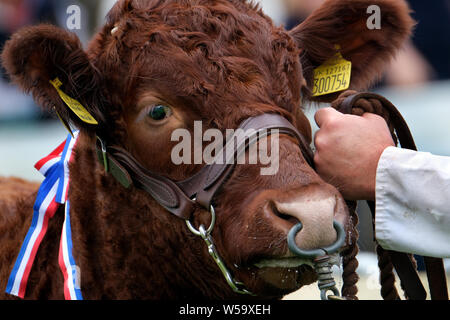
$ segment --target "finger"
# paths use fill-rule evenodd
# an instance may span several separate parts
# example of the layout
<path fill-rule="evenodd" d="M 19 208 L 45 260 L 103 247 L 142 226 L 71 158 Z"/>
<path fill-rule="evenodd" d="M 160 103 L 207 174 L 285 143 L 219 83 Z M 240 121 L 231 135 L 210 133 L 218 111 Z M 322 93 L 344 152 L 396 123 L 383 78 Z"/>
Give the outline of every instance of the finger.
<path fill-rule="evenodd" d="M 383 117 L 380 116 L 376 114 L 372 113 L 369 113 L 367 112 L 363 114 L 362 117 L 368 120 L 376 120 L 386 122 Z"/>
<path fill-rule="evenodd" d="M 373 123 L 378 123 L 380 127 L 381 126 L 384 127 L 388 130 L 390 131 L 388 124 L 385 119 L 381 116 L 371 113 L 364 113 L 362 116 L 364 119 Z"/>
<path fill-rule="evenodd" d="M 316 155 L 322 148 L 323 137 L 322 136 L 323 132 L 320 128 L 315 134 L 314 137 L 314 144 L 316 151 Z"/>
<path fill-rule="evenodd" d="M 316 123 L 319 128 L 323 126 L 326 122 L 335 117 L 340 115 L 341 113 L 336 110 L 335 109 L 330 107 L 326 107 L 317 111 L 314 116 L 314 119 Z"/>
<path fill-rule="evenodd" d="M 320 153 L 316 152 L 316 153 L 314 156 L 314 163 L 316 172 L 325 182 L 327 179 L 326 169 L 326 166 L 323 159 L 320 155 Z"/>
<path fill-rule="evenodd" d="M 313 159 L 316 169 L 317 172 L 318 168 L 320 168 L 321 163 L 321 159 L 320 154 L 317 150 L 314 155 L 314 157 Z"/>

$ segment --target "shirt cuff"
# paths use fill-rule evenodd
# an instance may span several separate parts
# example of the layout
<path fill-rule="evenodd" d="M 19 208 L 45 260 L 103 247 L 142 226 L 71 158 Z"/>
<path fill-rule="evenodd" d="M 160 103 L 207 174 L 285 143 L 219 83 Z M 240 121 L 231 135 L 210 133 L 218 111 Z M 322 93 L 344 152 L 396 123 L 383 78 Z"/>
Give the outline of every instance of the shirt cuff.
<path fill-rule="evenodd" d="M 405 252 L 434 257 L 450 257 L 450 216 L 448 202 L 448 196 L 450 192 L 450 157 L 435 156 L 427 152 L 420 152 L 388 146 L 382 153 L 377 167 L 375 193 L 376 206 L 375 221 L 375 237 L 377 241 L 383 248 L 396 251 Z"/>

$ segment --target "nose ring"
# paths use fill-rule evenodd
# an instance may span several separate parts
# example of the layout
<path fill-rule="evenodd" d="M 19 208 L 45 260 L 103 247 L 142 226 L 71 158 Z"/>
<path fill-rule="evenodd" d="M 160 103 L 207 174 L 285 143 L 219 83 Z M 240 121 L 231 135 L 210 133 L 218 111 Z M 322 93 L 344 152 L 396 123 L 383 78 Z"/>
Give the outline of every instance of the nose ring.
<path fill-rule="evenodd" d="M 336 231 L 337 235 L 337 239 L 334 243 L 329 246 L 322 248 L 307 250 L 302 249 L 297 246 L 295 242 L 295 238 L 298 233 L 302 230 L 303 226 L 301 222 L 297 223 L 294 227 L 292 227 L 288 234 L 287 240 L 290 251 L 299 256 L 305 258 L 314 258 L 335 253 L 342 247 L 345 241 L 345 232 L 343 226 L 335 220 L 333 222 L 333 226 Z"/>

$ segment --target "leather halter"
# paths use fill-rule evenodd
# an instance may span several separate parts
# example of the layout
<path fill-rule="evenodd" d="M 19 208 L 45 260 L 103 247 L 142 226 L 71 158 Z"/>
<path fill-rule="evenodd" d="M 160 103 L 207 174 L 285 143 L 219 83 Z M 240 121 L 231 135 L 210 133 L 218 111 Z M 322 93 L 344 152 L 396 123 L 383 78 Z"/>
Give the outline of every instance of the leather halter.
<path fill-rule="evenodd" d="M 298 141 L 303 157 L 314 168 L 313 153 L 306 140 L 303 136 L 288 120 L 277 114 L 263 114 L 258 116 L 251 117 L 243 121 L 231 137 L 227 137 L 226 144 L 215 157 L 211 164 L 207 164 L 191 177 L 181 182 L 176 182 L 144 168 L 134 157 L 121 147 L 115 146 L 106 146 L 105 142 L 98 137 L 97 142 L 97 154 L 100 162 L 105 166 L 105 170 L 113 175 L 124 187 L 129 188 L 132 184 L 148 193 L 162 206 L 168 211 L 180 218 L 185 220 L 189 228 L 193 233 L 201 236 L 208 246 L 208 252 L 215 261 L 232 290 L 237 293 L 254 295 L 246 289 L 244 284 L 234 279 L 216 250 L 210 234 L 211 230 L 205 232 L 204 225 L 200 226 L 199 230 L 194 230 L 189 221 L 195 209 L 199 206 L 210 211 L 212 218 L 210 230 L 214 226 L 215 215 L 212 203 L 214 196 L 234 170 L 236 161 L 242 153 L 246 151 L 250 146 L 258 141 L 275 133 L 280 134 L 286 134 L 293 137 Z"/>
<path fill-rule="evenodd" d="M 132 184 L 148 193 L 162 206 L 168 211 L 182 219 L 189 220 L 197 205 L 209 210 L 213 197 L 234 170 L 236 161 L 229 161 L 235 159 L 252 145 L 261 139 L 274 133 L 287 134 L 297 139 L 303 156 L 309 165 L 313 167 L 313 152 L 303 135 L 285 118 L 277 114 L 264 114 L 251 117 L 242 122 L 238 128 L 231 139 L 227 139 L 227 145 L 236 143 L 237 147 L 229 149 L 225 146 L 212 163 L 206 165 L 197 173 L 184 181 L 176 182 L 144 168 L 131 154 L 119 146 L 108 146 L 99 138 L 97 144 L 97 151 L 99 159 L 105 166 L 106 170 L 110 172 L 122 185 L 129 188 Z M 233 154 L 226 154 L 227 150 L 234 150 Z"/>

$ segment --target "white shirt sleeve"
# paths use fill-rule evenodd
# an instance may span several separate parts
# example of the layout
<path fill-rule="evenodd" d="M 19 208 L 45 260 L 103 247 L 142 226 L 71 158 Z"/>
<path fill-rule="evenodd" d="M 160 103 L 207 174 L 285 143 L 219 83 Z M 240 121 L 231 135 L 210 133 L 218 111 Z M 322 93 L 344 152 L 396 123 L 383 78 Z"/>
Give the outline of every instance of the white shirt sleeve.
<path fill-rule="evenodd" d="M 427 256 L 445 258 L 450 256 L 450 157 L 435 156 L 429 153 L 414 151 L 392 147 L 388 147 L 383 153 L 379 161 L 376 176 L 376 200 L 375 231 L 376 239 L 381 246 L 386 249 L 417 254 Z"/>

